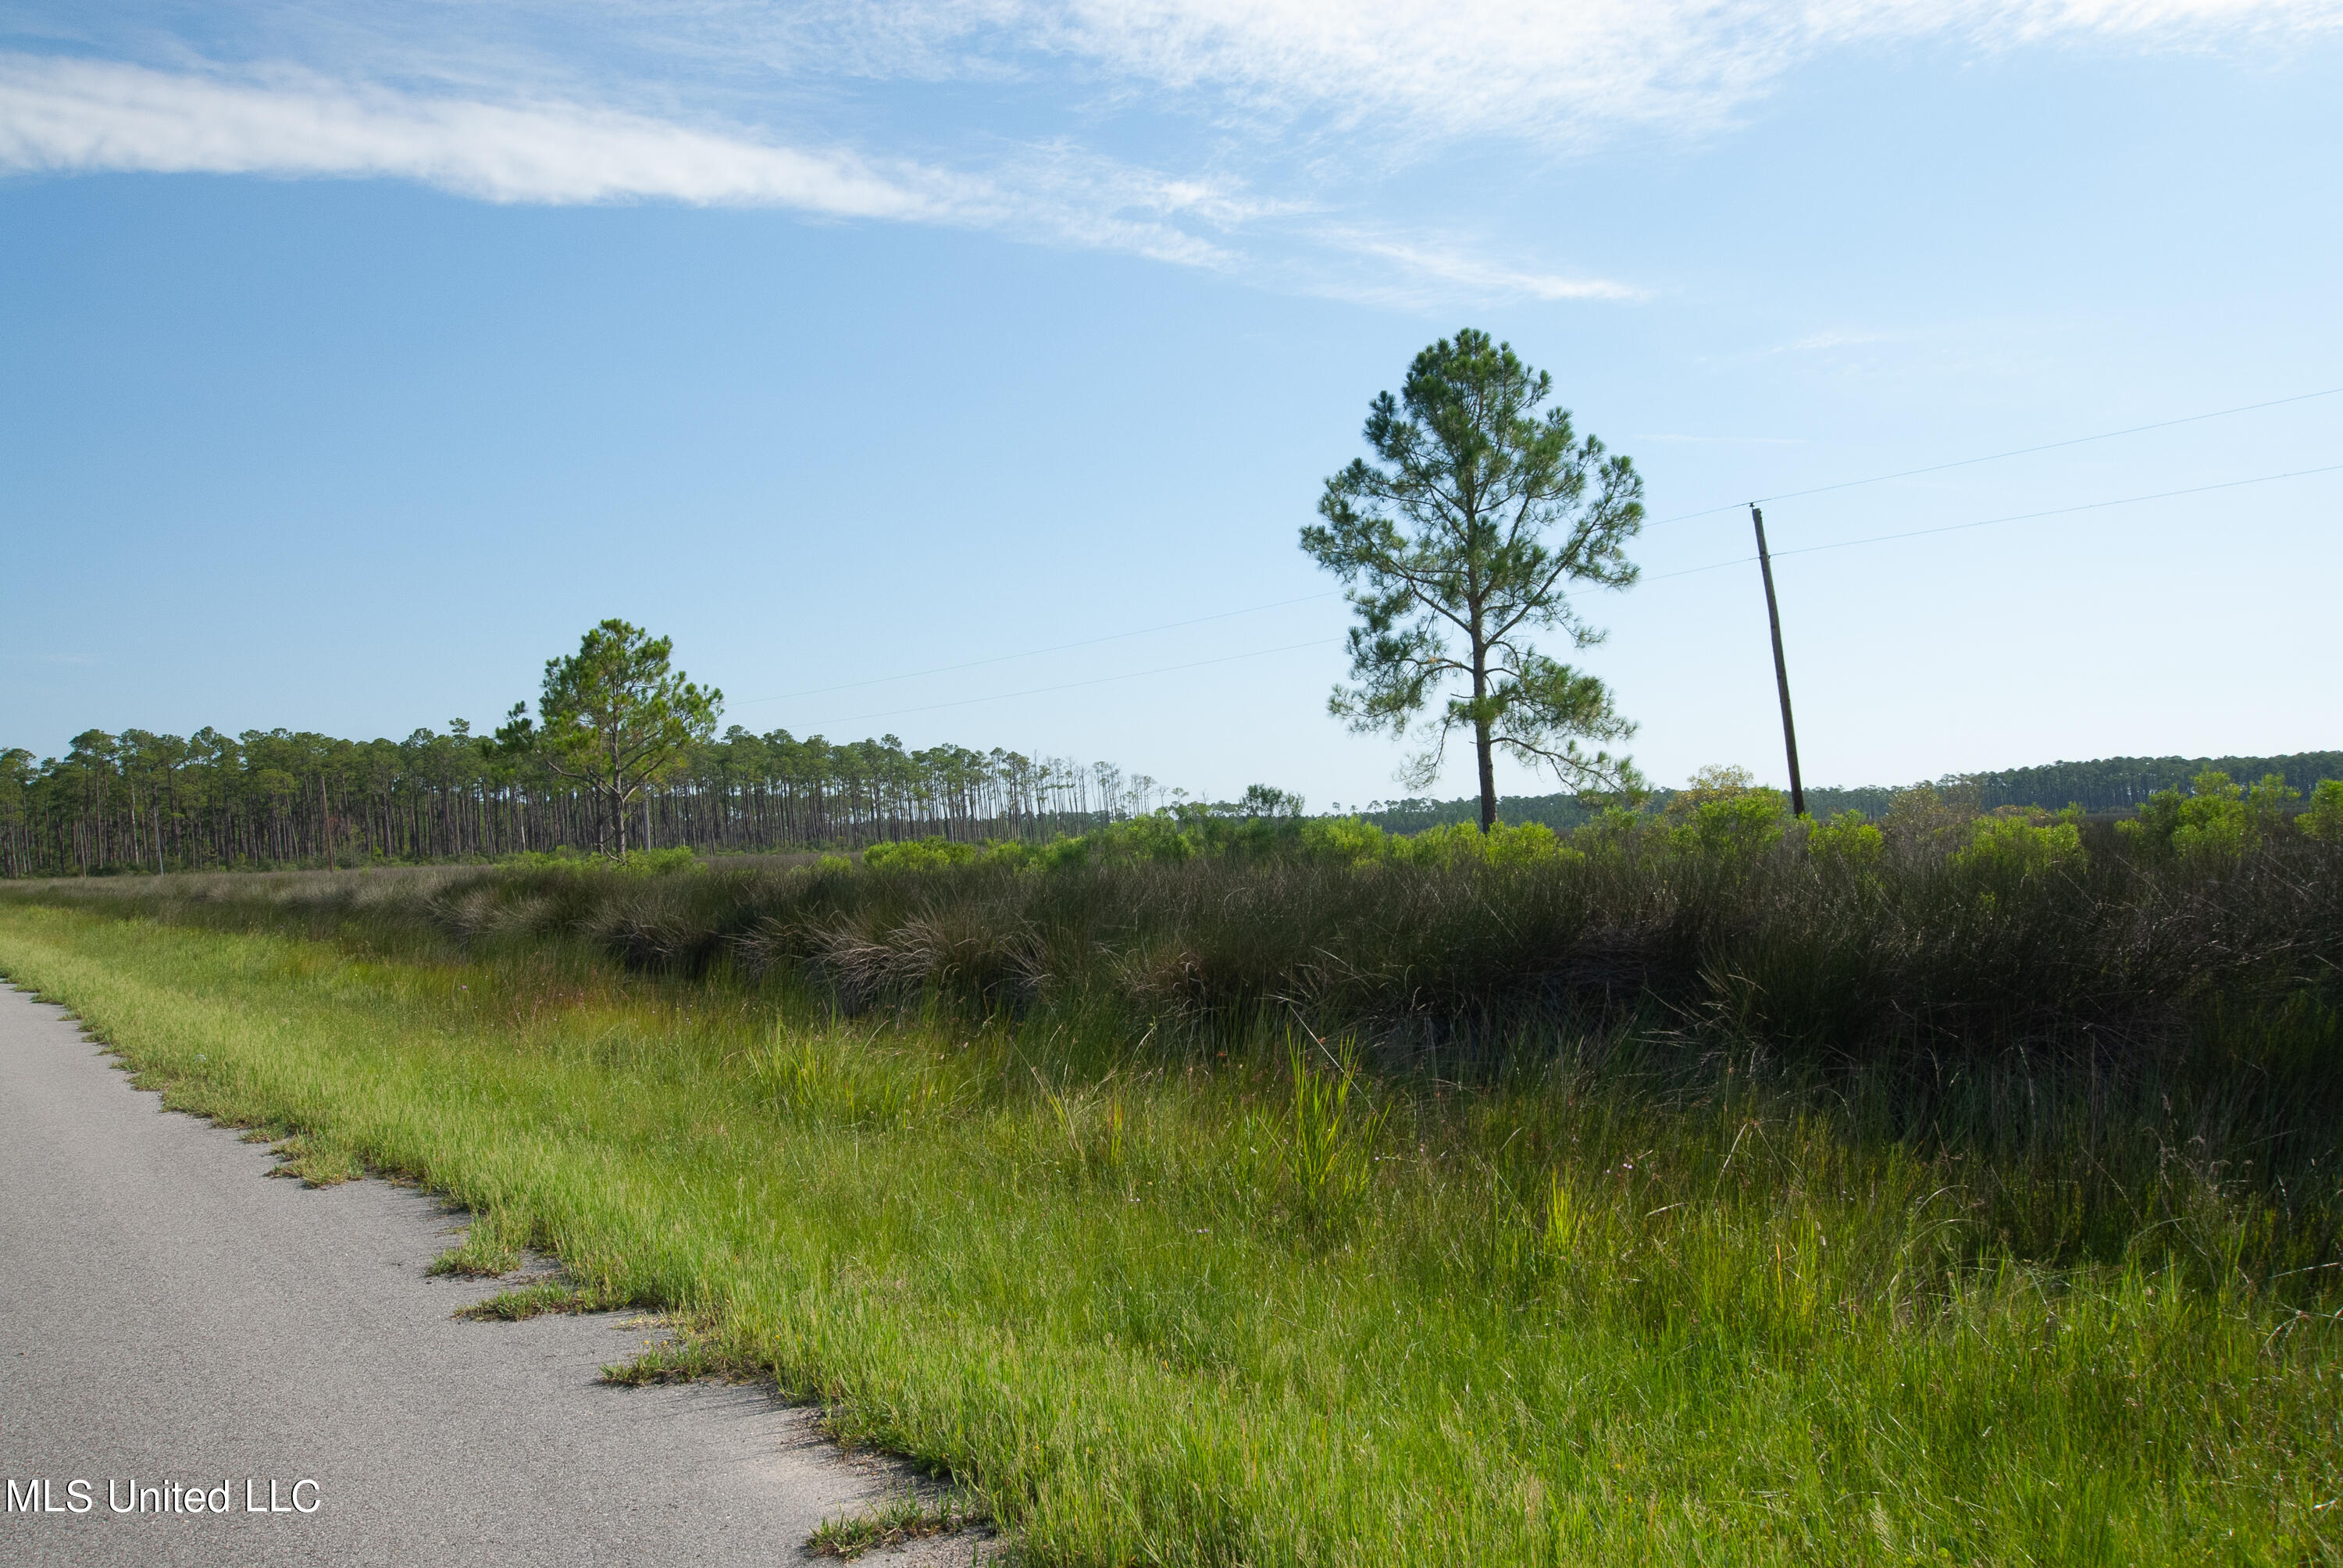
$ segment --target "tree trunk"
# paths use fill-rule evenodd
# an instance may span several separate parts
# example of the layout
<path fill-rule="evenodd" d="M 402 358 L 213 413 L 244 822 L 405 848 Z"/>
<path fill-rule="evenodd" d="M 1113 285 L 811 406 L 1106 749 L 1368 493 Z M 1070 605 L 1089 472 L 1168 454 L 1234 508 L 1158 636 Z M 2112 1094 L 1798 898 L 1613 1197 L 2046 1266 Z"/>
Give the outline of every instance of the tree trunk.
<path fill-rule="evenodd" d="M 1492 829 L 1496 819 L 1497 799 L 1493 775 L 1492 728 L 1486 717 L 1477 717 L 1473 724 L 1480 798 L 1480 829 L 1485 836 Z M 1487 693 L 1486 649 L 1479 643 L 1480 615 L 1479 605 L 1473 606 L 1474 641 L 1473 651 L 1473 693 L 1476 709 Z"/>
<path fill-rule="evenodd" d="M 1481 803 L 1480 829 L 1485 834 L 1491 830 L 1496 819 L 1497 798 L 1493 776 L 1492 735 L 1489 724 L 1484 720 L 1475 724 L 1475 740 Z"/>

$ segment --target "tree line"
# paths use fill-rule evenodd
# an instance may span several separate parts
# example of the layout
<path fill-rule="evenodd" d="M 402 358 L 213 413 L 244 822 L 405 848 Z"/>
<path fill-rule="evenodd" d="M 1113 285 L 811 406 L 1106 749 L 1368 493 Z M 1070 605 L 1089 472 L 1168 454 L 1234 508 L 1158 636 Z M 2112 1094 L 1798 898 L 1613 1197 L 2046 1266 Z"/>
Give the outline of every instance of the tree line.
<path fill-rule="evenodd" d="M 2212 769 L 2235 779 L 2258 780 L 2274 773 L 2307 798 L 2320 779 L 2343 778 L 2343 751 L 2318 751 L 2269 757 L 2158 758 L 2125 757 L 1951 775 L 1917 787 L 1964 798 L 1983 812 L 2011 805 L 2056 811 L 2076 804 L 2093 816 L 2128 816 L 2160 790 L 2187 789 L 2198 776 Z M 1482 803 L 1476 796 L 1448 799 L 1418 797 L 1373 801 L 1358 815 L 1387 831 L 1410 833 L 1477 819 Z M 1594 821 L 1611 801 L 1557 794 L 1503 797 L 1499 815 L 1511 823 L 1540 823 L 1564 833 Z M 1875 819 L 1885 816 L 1906 787 L 1881 785 L 1806 789 L 1809 814 L 1823 821 L 1852 809 Z M 1664 809 L 1676 792 L 1660 788 L 1646 796 L 1649 804 Z"/>
<path fill-rule="evenodd" d="M 591 784 L 558 774 L 540 753 L 478 735 L 458 719 L 443 731 L 419 728 L 404 739 L 352 740 L 281 729 L 228 736 L 208 727 L 187 736 L 93 729 L 75 737 L 65 757 L 39 759 L 24 749 L 0 750 L 0 874 L 15 877 L 218 869 L 356 865 L 479 858 L 599 845 L 605 829 Z M 855 847 L 906 838 L 1041 840 L 1091 829 L 1183 796 L 1113 767 L 946 744 L 912 751 L 895 736 L 846 742 L 731 727 L 722 736 L 691 743 L 628 804 L 628 822 L 653 845 L 714 852 Z"/>

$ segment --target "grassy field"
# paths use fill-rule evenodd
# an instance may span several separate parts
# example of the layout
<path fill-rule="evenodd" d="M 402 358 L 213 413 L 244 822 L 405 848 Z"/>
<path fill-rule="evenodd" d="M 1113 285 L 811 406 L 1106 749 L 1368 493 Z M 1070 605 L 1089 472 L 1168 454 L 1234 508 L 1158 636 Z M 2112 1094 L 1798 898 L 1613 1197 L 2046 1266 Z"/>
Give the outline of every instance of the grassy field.
<path fill-rule="evenodd" d="M 698 1326 L 692 1347 L 632 1375 L 719 1369 L 761 1375 L 830 1408 L 839 1432 L 954 1474 L 1044 1563 L 2308 1563 L 2343 1559 L 2335 1123 L 2323 1085 L 2343 1037 L 2318 995 L 2238 992 L 2217 1070 L 2183 1050 L 2114 1073 L 2073 1050 L 1901 1055 L 1892 1075 L 1783 1050 L 1744 1020 L 1563 1014 L 1472 1071 L 1383 1062 L 1306 1009 L 1166 1011 L 1161 1034 L 1091 990 L 1013 1007 L 963 1005 L 936 978 L 850 1016 L 818 965 L 625 967 L 626 932 L 528 922 L 559 886 L 513 873 L 432 884 L 433 920 L 363 920 L 365 891 L 206 911 L 125 888 L 65 908 L 37 890 L 0 901 L 0 972 L 73 1007 L 176 1104 L 267 1131 L 317 1179 L 373 1168 L 413 1177 L 475 1209 L 472 1261 L 525 1243 L 557 1251 L 588 1302 L 674 1311 Z M 910 883 L 860 871 L 868 900 L 918 902 Z M 1933 1071 L 1926 1127 L 1915 1128 L 1911 1086 Z M 682 878 L 665 909 L 719 896 Z"/>

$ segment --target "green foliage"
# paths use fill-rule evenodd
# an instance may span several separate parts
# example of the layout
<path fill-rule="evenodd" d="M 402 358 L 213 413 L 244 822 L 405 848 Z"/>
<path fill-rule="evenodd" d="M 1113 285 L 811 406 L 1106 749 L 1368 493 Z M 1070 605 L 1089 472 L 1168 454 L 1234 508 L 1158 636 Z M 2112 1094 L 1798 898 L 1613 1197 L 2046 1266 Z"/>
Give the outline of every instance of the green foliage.
<path fill-rule="evenodd" d="M 2217 770 L 2207 770 L 2193 780 L 2191 796 L 2179 804 L 2169 843 L 2175 854 L 2207 860 L 2231 859 L 2241 854 L 2253 835 L 2254 819 L 2244 801 L 2244 789 Z"/>
<path fill-rule="evenodd" d="M 1342 864 L 1368 864 L 1388 859 L 1395 837 L 1370 822 L 1354 816 L 1315 819 L 1302 823 L 1298 841 L 1302 851 L 1310 858 Z"/>
<path fill-rule="evenodd" d="M 1485 829 L 1496 820 L 1493 751 L 1552 769 L 1569 789 L 1614 789 L 1635 782 L 1631 764 L 1578 743 L 1623 739 L 1633 732 L 1601 680 L 1539 652 L 1530 638 L 1554 630 L 1582 648 L 1602 638 L 1577 613 L 1566 591 L 1577 583 L 1624 588 L 1636 578 L 1623 548 L 1643 523 L 1642 479 L 1625 457 L 1607 457 L 1598 438 L 1575 435 L 1566 409 L 1538 409 L 1552 396 L 1552 380 L 1482 332 L 1468 329 L 1423 349 L 1413 360 L 1399 396 L 1383 392 L 1373 402 L 1363 434 L 1376 461 L 1357 459 L 1326 481 L 1317 522 L 1301 530 L 1302 548 L 1342 580 L 1360 619 L 1348 637 L 1353 687 L 1336 687 L 1329 709 L 1359 730 L 1401 734 L 1429 711 L 1433 741 L 1408 769 L 1419 789 L 1436 771 L 1449 735 L 1462 729 L 1473 737 Z"/>
<path fill-rule="evenodd" d="M 2252 1004 L 2343 973 L 2343 868 L 2326 843 L 2292 831 L 2257 841 L 2233 862 L 2179 856 L 2103 828 L 2026 812 L 1898 831 L 1847 821 L 1788 828 L 1776 800 L 1755 789 L 1703 802 L 1676 820 L 1624 811 L 1565 840 L 1537 823 L 1391 836 L 1364 822 L 1157 816 L 1043 846 L 998 845 L 908 872 L 884 865 L 717 866 L 697 876 L 643 877 L 557 859 L 553 866 L 389 879 L 173 881 L 154 886 L 159 908 L 233 923 L 286 906 L 321 933 L 357 921 L 479 950 L 525 942 L 584 943 L 654 973 L 724 970 L 813 988 L 848 1010 L 936 1008 L 979 1021 L 1060 1007 L 1130 1020 L 1133 1032 L 1191 1040 L 1266 1006 L 1322 1032 L 1480 1060 L 1526 1022 L 1716 1016 L 1785 1051 L 1982 1051 L 2065 1038 L 2159 1045 L 2211 998 Z M 94 899 L 140 897 L 139 885 L 89 884 Z"/>
<path fill-rule="evenodd" d="M 2311 839 L 2329 843 L 2343 842 L 2343 780 L 2327 779 L 2318 782 L 2311 794 L 2309 807 L 2298 819 L 2301 831 Z"/>
<path fill-rule="evenodd" d="M 1232 814 L 1246 818 L 1302 818 L 1305 804 L 1304 797 L 1267 784 L 1257 783 L 1249 786 L 1243 795 L 1233 806 Z"/>
<path fill-rule="evenodd" d="M 334 905 L 322 878 L 252 920 L 332 942 L 100 917 L 103 910 L 226 921 L 233 910 L 85 890 L 75 911 L 0 900 L 0 969 L 75 1006 L 174 1107 L 303 1134 L 325 1156 L 415 1180 L 557 1254 L 577 1292 L 508 1297 L 494 1311 L 618 1307 L 677 1313 L 695 1336 L 609 1373 L 632 1383 L 699 1371 L 768 1380 L 850 1442 L 907 1455 L 1002 1527 L 1034 1563 L 1529 1564 L 2327 1562 L 2337 1557 L 2339 1156 L 2343 1012 L 2308 989 L 2204 1013 L 2172 1035 L 1990 1035 L 2027 1048 L 1897 1056 L 1877 1039 L 1801 1062 L 1778 1019 L 1684 1002 L 1604 1028 L 1513 1014 L 1496 1068 L 1465 1071 L 1415 1002 L 1348 1060 L 1292 1060 L 1283 1003 L 1190 1040 L 1075 1004 L 976 1022 L 930 1010 L 843 1020 L 819 992 L 629 976 L 536 937 L 501 951 L 383 953 L 399 905 Z M 1212 858 L 1023 878 L 962 865 L 920 879 L 799 869 L 766 876 L 809 897 L 891 899 L 935 929 L 955 892 L 994 930 L 1048 911 L 1001 903 L 1005 889 L 1120 906 L 1096 940 L 1145 895 L 1179 907 L 1203 962 L 1297 914 L 1296 879 L 1387 926 L 1411 917 L 1474 950 L 1541 915 L 1526 893 L 1621 876 L 1598 918 L 1614 929 L 1668 886 L 1694 886 L 1723 936 L 1700 959 L 1779 994 L 1837 950 L 1794 942 L 1839 905 L 1765 906 L 1790 887 L 1825 888 L 1850 910 L 1833 940 L 1914 953 L 1975 930 L 2022 991 L 2028 898 L 2056 917 L 2036 930 L 2070 968 L 2105 959 L 2070 878 L 2034 879 L 1988 919 L 1944 866 L 1892 844 L 1876 886 L 1825 878 L 1787 841 L 1751 877 L 1722 878 L 1649 829 L 1617 851 L 1542 869 L 1308 867 Z M 723 920 L 726 874 L 640 884 L 589 869 L 470 874 L 471 886 L 546 902 L 544 933 L 577 929 L 598 889 L 640 918 Z M 2185 896 L 2128 906 L 2156 941 L 2272 929 L 2272 910 L 2173 860 L 2148 873 Z M 2247 853 L 2267 900 L 2337 877 L 2334 851 L 2297 835 Z M 840 1551 L 930 1527 L 901 1503 L 829 1531 Z M 2331 897 L 2280 935 L 2332 943 Z M 2092 855 L 2077 874 L 2121 895 L 2124 857 Z M 2157 986 L 2186 984 L 2187 947 L 2151 952 Z M 1266 900 L 1273 919 L 1230 936 L 1208 924 Z"/>
<path fill-rule="evenodd" d="M 2288 831 L 2296 817 L 2294 807 L 2301 799 L 2301 793 L 2289 786 L 2282 774 L 2268 773 L 2247 790 L 2244 802 L 2253 832 L 2258 838 Z"/>
<path fill-rule="evenodd" d="M 597 819 L 598 843 L 619 859 L 627 855 L 630 807 L 639 794 L 679 762 L 689 746 L 711 739 L 723 697 L 719 689 L 699 688 L 670 667 L 671 638 L 655 638 L 621 619 L 610 618 L 585 633 L 578 653 L 547 661 L 537 725 L 525 716 L 525 705 L 517 705 L 497 738 L 501 747 L 534 757 L 558 775 L 587 785 L 602 809 Z"/>
<path fill-rule="evenodd" d="M 1977 819 L 1970 843 L 1949 857 L 1953 869 L 1983 875 L 1997 882 L 2012 882 L 2081 863 L 2085 853 L 2078 825 L 2073 822 L 2038 822 L 2025 815 L 2007 815 Z"/>
<path fill-rule="evenodd" d="M 1696 769 L 1684 788 L 1669 793 L 1662 813 L 1675 821 L 1689 818 L 1703 805 L 1746 795 L 1755 786 L 1755 778 L 1748 769 L 1737 765 L 1712 764 Z"/>
<path fill-rule="evenodd" d="M 853 1561 L 870 1550 L 900 1547 L 920 1539 L 955 1533 L 986 1522 L 980 1504 L 961 1493 L 949 1492 L 932 1501 L 913 1492 L 882 1501 L 856 1513 L 823 1519 L 806 1544 L 810 1554 Z"/>
<path fill-rule="evenodd" d="M 902 870 L 920 870 L 971 863 L 979 854 L 977 846 L 948 839 L 937 834 L 920 839 L 873 843 L 863 851 L 863 863 L 872 868 Z"/>
<path fill-rule="evenodd" d="M 1496 824 L 1486 833 L 1459 822 L 1410 835 L 1392 834 L 1358 817 L 1232 821 L 1192 809 L 1185 814 L 1154 813 L 1082 835 L 1038 846 L 988 845 L 983 857 L 989 864 L 1050 870 L 1092 866 L 1175 865 L 1198 859 L 1353 866 L 1391 865 L 1514 865 L 1581 855 L 1544 823 Z"/>
<path fill-rule="evenodd" d="M 1787 799 L 1772 789 L 1748 788 L 1698 801 L 1669 832 L 1669 841 L 1681 850 L 1745 864 L 1769 851 L 1782 841 L 1789 818 Z"/>
<path fill-rule="evenodd" d="M 2307 791 L 2320 778 L 2343 778 L 2343 752 L 2327 750 L 2277 757 L 2203 759 L 2119 757 L 1966 775 L 1966 782 L 1980 789 L 1985 805 L 2015 804 L 2046 808 L 2074 800 L 2092 813 L 2129 813 L 2157 789 L 2185 790 L 2192 779 L 2206 770 L 2217 770 L 2231 778 L 2262 778 L 2276 772 L 2289 786 Z"/>
<path fill-rule="evenodd" d="M 1318 1226 L 1336 1223 L 1351 1215 L 1367 1199 L 1375 1172 L 1375 1149 L 1390 1110 L 1361 1109 L 1352 1102 L 1361 1077 L 1356 1050 L 1346 1043 L 1338 1052 L 1312 1039 L 1306 1047 L 1298 1036 L 1289 1041 L 1289 1109 L 1280 1152 L 1303 1216 Z"/>
<path fill-rule="evenodd" d="M 2268 774 L 2248 790 L 2217 769 L 2206 769 L 2194 778 L 2188 795 L 2175 789 L 2158 790 L 2138 808 L 2135 819 L 2118 825 L 2127 837 L 2150 853 L 2169 855 L 2206 866 L 2233 862 L 2258 840 L 2287 831 L 2298 794 L 2279 774 Z"/>
<path fill-rule="evenodd" d="M 706 869 L 706 863 L 691 849 L 683 846 L 661 849 L 640 849 L 629 852 L 619 869 L 638 874 L 667 876 L 700 873 Z"/>
<path fill-rule="evenodd" d="M 706 863 L 691 849 L 681 847 L 661 849 L 637 849 L 616 860 L 588 857 L 568 845 L 550 851 L 526 851 L 503 858 L 498 863 L 517 869 L 535 870 L 579 870 L 590 868 L 628 876 L 667 876 L 696 874 L 706 870 Z"/>
<path fill-rule="evenodd" d="M 515 868 L 538 870 L 578 867 L 588 863 L 588 857 L 572 845 L 561 845 L 550 850 L 539 851 L 521 851 L 500 858 L 498 863 Z"/>
<path fill-rule="evenodd" d="M 1808 820 L 1806 848 L 1816 863 L 1849 870 L 1863 871 L 1877 869 L 1885 856 L 1886 841 L 1884 830 L 1870 823 L 1859 810 L 1847 810 L 1824 822 Z"/>

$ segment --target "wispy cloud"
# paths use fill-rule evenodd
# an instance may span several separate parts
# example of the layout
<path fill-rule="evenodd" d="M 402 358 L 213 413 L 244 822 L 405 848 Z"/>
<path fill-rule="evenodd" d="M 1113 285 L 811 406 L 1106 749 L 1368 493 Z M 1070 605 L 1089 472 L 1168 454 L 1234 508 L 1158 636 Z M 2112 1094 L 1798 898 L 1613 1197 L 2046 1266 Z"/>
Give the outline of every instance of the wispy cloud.
<path fill-rule="evenodd" d="M 1303 236 L 1319 264 L 1264 264 L 1242 249 L 1240 236 L 1311 216 L 1308 204 L 1262 197 L 1229 176 L 1172 176 L 1120 162 L 1062 141 L 1005 149 L 981 172 L 870 157 L 844 148 L 793 146 L 736 126 L 683 125 L 638 112 L 537 95 L 516 103 L 333 80 L 307 68 L 166 70 L 106 61 L 0 54 L 0 173 L 131 172 L 403 178 L 495 203 L 572 204 L 639 200 L 787 208 L 826 217 L 903 221 L 991 229 L 1043 241 L 1127 252 L 1184 266 L 1270 274 L 1313 291 L 1360 294 L 1333 273 L 1363 257 L 1380 263 L 1387 279 L 1363 292 L 1396 303 L 1456 298 L 1628 299 L 1639 295 L 1624 285 L 1506 267 L 1440 245 L 1329 230 Z"/>
<path fill-rule="evenodd" d="M 1649 290 L 1607 279 L 1571 276 L 1512 266 L 1440 244 L 1363 235 L 1351 231 L 1326 231 L 1324 237 L 1353 253 L 1393 263 L 1406 280 L 1446 286 L 1440 291 L 1452 297 L 1458 290 L 1481 298 L 1560 301 L 1594 300 L 1634 301 L 1649 297 Z"/>
<path fill-rule="evenodd" d="M 1590 146 L 1625 127 L 1697 136 L 1729 124 L 1805 59 L 1845 45 L 1951 37 L 1984 50 L 2085 37 L 2189 48 L 2343 25 L 2343 0 L 820 0 L 782 9 L 759 0 L 417 0 L 389 8 L 345 0 L 221 0 L 203 40 L 105 23 L 102 10 L 63 8 L 48 32 L 79 56 L 0 55 L 0 172 L 138 171 L 409 179 L 488 202 L 568 203 L 639 200 L 781 207 L 823 217 L 973 226 L 1050 243 L 1120 250 L 1315 292 L 1417 307 L 1462 301 L 1627 302 L 1648 290 L 1450 233 L 1400 231 L 1373 220 L 1376 172 L 1458 140 L 1510 140 L 1545 151 Z M 1101 151 L 1137 129 L 1156 168 Z M 1861 339 L 1825 335 L 1796 348 L 1842 347 Z"/>
<path fill-rule="evenodd" d="M 594 106 L 558 103 L 512 105 L 428 97 L 330 82 L 302 73 L 277 72 L 272 81 L 232 80 L 106 62 L 0 55 L 0 169 L 14 171 L 124 171 L 406 177 L 491 202 L 573 203 L 656 197 L 692 203 L 777 206 L 838 216 L 930 220 L 985 215 L 990 197 L 981 186 L 929 168 L 877 166 L 849 153 L 779 146 Z"/>
<path fill-rule="evenodd" d="M 1237 265 L 1233 251 L 1172 220 L 1198 217 L 1223 226 L 1267 210 L 1216 186 L 1038 150 L 994 175 L 867 156 L 847 149 L 789 146 L 740 128 L 687 125 L 601 106 L 540 97 L 508 103 L 337 82 L 303 69 L 238 73 L 168 72 L 110 62 L 0 55 L 0 172 L 135 172 L 405 178 L 488 202 L 558 205 L 659 199 L 693 205 L 780 207 L 827 217 L 892 220 L 990 228 L 1063 243 L 1127 251 L 1181 265 L 1222 268 Z"/>
<path fill-rule="evenodd" d="M 960 69 L 993 75 L 1053 58 L 1074 62 L 1105 77 L 1202 99 L 1207 111 L 1238 109 L 1291 116 L 1319 116 L 1342 133 L 1391 142 L 1480 136 L 1547 144 L 1594 140 L 1624 125 L 1699 131 L 1720 125 L 1802 61 L 1835 45 L 1948 37 L 1987 50 L 2064 38 L 2191 47 L 2343 25 L 2343 0 L 844 0 L 825 9 L 821 35 L 853 52 L 864 69 Z M 693 0 L 695 16 L 752 15 L 718 0 Z"/>

